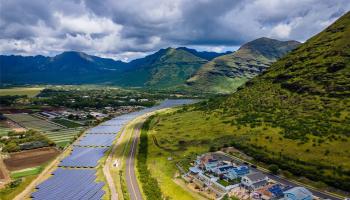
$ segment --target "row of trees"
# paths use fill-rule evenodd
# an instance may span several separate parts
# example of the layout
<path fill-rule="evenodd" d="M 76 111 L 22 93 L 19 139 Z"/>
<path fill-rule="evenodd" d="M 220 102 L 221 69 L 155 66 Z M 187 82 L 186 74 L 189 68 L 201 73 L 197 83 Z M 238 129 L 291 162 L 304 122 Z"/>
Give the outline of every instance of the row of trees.
<path fill-rule="evenodd" d="M 150 124 L 153 118 L 154 117 L 149 117 L 144 124 L 144 125 L 141 132 L 139 148 L 137 158 L 137 168 L 139 173 L 140 183 L 141 181 L 143 191 L 148 199 L 157 200 L 162 200 L 162 194 L 159 185 L 157 181 L 154 177 L 152 177 L 150 172 L 147 166 L 148 146 L 148 138 L 147 133 L 149 129 Z"/>

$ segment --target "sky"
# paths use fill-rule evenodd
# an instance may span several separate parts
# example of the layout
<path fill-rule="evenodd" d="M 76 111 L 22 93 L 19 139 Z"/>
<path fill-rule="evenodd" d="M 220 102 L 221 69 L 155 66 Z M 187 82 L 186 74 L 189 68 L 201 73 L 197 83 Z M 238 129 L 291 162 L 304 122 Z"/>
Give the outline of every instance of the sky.
<path fill-rule="evenodd" d="M 144 56 L 161 48 L 185 46 L 201 50 L 221 52 L 236 49 L 243 44 L 260 37 L 268 37 L 283 40 L 297 40 L 303 42 L 329 25 L 342 15 L 350 10 L 349 0 L 0 0 L 0 54 L 41 55 L 53 56 L 67 50 L 81 51 L 94 55 L 127 61 Z"/>

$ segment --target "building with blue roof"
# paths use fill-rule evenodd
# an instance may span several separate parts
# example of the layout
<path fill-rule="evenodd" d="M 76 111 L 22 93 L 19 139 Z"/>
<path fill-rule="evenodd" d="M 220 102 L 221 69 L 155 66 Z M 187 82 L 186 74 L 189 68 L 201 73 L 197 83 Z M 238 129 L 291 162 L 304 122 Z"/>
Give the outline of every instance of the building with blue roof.
<path fill-rule="evenodd" d="M 313 198 L 313 196 L 311 192 L 305 188 L 303 187 L 296 187 L 292 188 L 283 192 L 284 194 L 284 199 L 287 200 L 312 200 Z"/>

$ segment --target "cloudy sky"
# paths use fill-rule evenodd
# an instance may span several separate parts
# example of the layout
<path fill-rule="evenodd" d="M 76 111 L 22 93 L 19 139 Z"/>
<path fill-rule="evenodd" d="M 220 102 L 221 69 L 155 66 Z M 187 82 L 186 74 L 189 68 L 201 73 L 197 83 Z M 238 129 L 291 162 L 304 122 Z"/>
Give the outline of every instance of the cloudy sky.
<path fill-rule="evenodd" d="M 87 53 L 117 59 L 128 60 L 145 55 L 165 47 L 187 46 L 202 50 L 223 51 L 235 49 L 244 43 L 259 37 L 270 37 L 283 40 L 292 40 L 304 41 L 330 24 L 350 9 L 349 0 L 0 0 L 0 54 L 45 55 L 55 55 L 63 51 L 70 50 L 83 51 Z"/>

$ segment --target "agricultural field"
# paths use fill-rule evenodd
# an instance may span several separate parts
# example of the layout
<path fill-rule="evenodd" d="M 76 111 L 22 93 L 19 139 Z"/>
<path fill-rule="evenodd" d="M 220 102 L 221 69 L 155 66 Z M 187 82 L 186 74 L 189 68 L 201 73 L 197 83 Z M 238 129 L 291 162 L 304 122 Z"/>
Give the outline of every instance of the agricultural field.
<path fill-rule="evenodd" d="M 25 168 L 25 169 L 14 171 L 11 172 L 11 178 L 14 179 L 20 178 L 28 176 L 35 175 L 39 174 L 43 169 L 43 166 L 39 166 L 37 167 Z"/>
<path fill-rule="evenodd" d="M 2 136 L 6 136 L 8 133 L 9 132 L 12 130 L 10 128 L 0 127 L 0 138 Z"/>
<path fill-rule="evenodd" d="M 75 138 L 77 136 L 85 129 L 81 127 L 77 128 L 75 128 L 63 129 L 55 131 L 44 132 L 45 135 L 51 140 L 61 147 L 65 147 L 68 144 L 72 142 Z"/>
<path fill-rule="evenodd" d="M 61 129 L 64 127 L 54 123 L 52 123 L 48 121 L 35 117 L 29 114 L 23 113 L 19 113 L 21 114 L 6 114 L 5 116 L 9 119 L 15 122 L 21 126 L 27 129 L 32 129 L 40 131 L 49 131 Z"/>
<path fill-rule="evenodd" d="M 10 88 L 0 89 L 0 96 L 12 96 L 19 95 L 17 96 L 27 95 L 29 97 L 34 97 L 41 92 L 44 88 L 42 87 L 13 87 L 15 88 Z"/>
<path fill-rule="evenodd" d="M 53 122 L 64 126 L 68 128 L 74 128 L 81 127 L 82 125 L 77 123 L 73 121 L 62 118 L 58 118 L 50 120 L 53 121 Z"/>
<path fill-rule="evenodd" d="M 4 162 L 8 170 L 13 171 L 34 167 L 44 164 L 49 161 L 53 159 L 60 153 L 56 148 L 50 147 L 45 147 L 47 148 L 42 148 L 38 149 L 23 151 L 22 152 L 10 153 L 10 157 L 6 159 L 4 159 Z"/>

